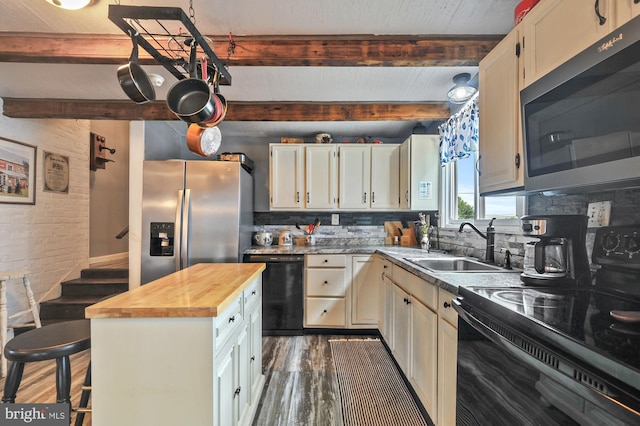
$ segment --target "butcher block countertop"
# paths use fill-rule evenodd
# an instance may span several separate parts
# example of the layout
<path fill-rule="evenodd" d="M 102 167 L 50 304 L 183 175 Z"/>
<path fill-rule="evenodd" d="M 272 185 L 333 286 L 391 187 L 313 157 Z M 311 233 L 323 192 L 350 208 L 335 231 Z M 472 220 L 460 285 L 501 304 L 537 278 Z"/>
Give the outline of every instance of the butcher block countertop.
<path fill-rule="evenodd" d="M 89 306 L 85 311 L 86 318 L 158 318 L 181 317 L 215 317 L 233 302 L 242 292 L 249 285 L 265 270 L 266 265 L 262 263 L 205 263 L 192 266 L 139 287 Z"/>

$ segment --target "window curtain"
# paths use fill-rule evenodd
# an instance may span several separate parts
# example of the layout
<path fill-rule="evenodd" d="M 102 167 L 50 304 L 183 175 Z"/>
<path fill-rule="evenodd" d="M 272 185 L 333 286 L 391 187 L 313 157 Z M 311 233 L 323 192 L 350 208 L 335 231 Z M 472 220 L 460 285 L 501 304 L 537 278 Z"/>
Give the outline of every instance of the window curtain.
<path fill-rule="evenodd" d="M 470 156 L 472 152 L 477 151 L 479 138 L 478 131 L 478 127 L 479 123 L 478 118 L 479 114 L 478 103 L 478 92 L 462 107 L 461 110 L 449 118 L 445 123 L 438 127 L 440 136 L 440 159 L 442 165 Z"/>

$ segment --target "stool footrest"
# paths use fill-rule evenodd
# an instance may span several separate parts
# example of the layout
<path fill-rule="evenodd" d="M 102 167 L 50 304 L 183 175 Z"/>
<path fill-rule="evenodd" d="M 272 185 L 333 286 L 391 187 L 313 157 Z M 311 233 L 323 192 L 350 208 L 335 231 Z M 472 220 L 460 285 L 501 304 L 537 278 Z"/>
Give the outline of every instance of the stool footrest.
<path fill-rule="evenodd" d="M 35 329 L 36 325 L 35 322 L 30 322 L 28 323 L 15 323 L 9 324 L 8 323 L 7 328 L 13 328 L 30 327 L 34 327 Z"/>
<path fill-rule="evenodd" d="M 92 411 L 93 410 L 89 407 L 81 407 L 73 409 L 74 412 L 81 413 L 91 413 Z"/>
<path fill-rule="evenodd" d="M 81 388 L 82 391 L 91 391 L 92 389 L 92 387 L 91 386 L 83 385 Z"/>

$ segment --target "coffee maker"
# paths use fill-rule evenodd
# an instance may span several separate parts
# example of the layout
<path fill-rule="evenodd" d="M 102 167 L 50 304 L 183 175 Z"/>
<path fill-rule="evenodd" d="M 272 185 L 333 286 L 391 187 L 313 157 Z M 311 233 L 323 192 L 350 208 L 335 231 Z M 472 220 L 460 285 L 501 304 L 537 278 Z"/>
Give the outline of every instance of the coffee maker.
<path fill-rule="evenodd" d="M 536 237 L 540 240 L 528 242 L 525 247 L 524 270 L 520 277 L 525 285 L 554 286 L 587 286 L 591 283 L 590 271 L 586 246 L 586 236 L 588 217 L 584 215 L 530 215 L 521 217 L 521 230 L 525 236 Z"/>

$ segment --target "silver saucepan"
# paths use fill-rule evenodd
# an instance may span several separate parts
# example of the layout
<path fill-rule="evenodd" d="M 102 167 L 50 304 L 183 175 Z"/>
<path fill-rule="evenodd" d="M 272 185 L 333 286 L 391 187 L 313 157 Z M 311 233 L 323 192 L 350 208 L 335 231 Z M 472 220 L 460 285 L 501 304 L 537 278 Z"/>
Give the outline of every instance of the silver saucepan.
<path fill-rule="evenodd" d="M 202 79 L 198 78 L 196 71 L 196 47 L 195 42 L 191 44 L 190 63 L 190 77 L 179 81 L 170 88 L 167 97 L 167 104 L 170 110 L 183 121 L 190 123 L 198 123 L 208 120 L 216 111 L 216 103 L 209 84 Z"/>

